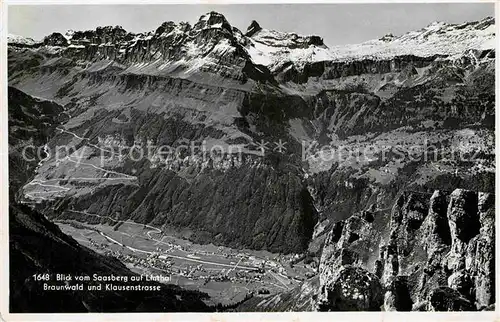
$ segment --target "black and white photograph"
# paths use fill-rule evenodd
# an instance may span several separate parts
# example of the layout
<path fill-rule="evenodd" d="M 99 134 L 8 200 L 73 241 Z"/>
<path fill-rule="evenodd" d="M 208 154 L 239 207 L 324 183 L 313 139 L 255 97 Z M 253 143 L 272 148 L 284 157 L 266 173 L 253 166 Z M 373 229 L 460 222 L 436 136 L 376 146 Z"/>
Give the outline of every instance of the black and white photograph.
<path fill-rule="evenodd" d="M 495 100 L 495 53 L 497 45 L 494 2 L 428 3 L 128 3 L 118 4 L 22 3 L 7 3 L 3 30 L 5 94 L 3 170 L 6 174 L 4 207 L 5 257 L 7 314 L 46 313 L 153 313 L 192 312 L 229 313 L 228 320 L 241 312 L 378 312 L 495 311 Z"/>

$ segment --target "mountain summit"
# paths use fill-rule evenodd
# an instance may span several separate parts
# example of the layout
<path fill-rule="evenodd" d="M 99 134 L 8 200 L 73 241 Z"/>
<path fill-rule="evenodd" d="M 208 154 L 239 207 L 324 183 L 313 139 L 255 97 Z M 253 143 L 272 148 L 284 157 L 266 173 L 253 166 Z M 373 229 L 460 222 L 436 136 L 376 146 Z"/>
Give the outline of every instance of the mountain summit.
<path fill-rule="evenodd" d="M 172 63 L 184 65 L 184 70 L 192 72 L 199 69 L 211 70 L 213 64 L 229 61 L 244 68 L 246 60 L 251 65 L 255 64 L 265 66 L 272 74 L 291 64 L 300 72 L 308 64 L 318 62 L 349 61 L 355 59 L 386 59 L 397 56 L 410 55 L 425 57 L 436 55 L 451 57 L 463 55 L 468 49 L 489 50 L 494 48 L 495 30 L 494 19 L 489 17 L 479 21 L 461 24 L 448 24 L 437 21 L 418 31 L 413 31 L 398 37 L 392 35 L 354 45 L 327 47 L 320 36 L 302 36 L 295 34 L 263 29 L 256 21 L 252 21 L 245 34 L 231 25 L 223 15 L 213 11 L 201 16 L 193 26 L 188 23 L 165 22 L 154 31 L 136 34 L 128 32 L 119 26 L 98 27 L 94 30 L 70 32 L 66 34 L 54 33 L 44 38 L 43 44 L 52 47 L 51 51 L 63 51 L 72 56 L 81 56 L 92 60 L 105 58 L 114 60 L 122 64 L 146 63 L 141 72 L 164 74 L 165 70 L 177 69 Z M 25 41 L 9 37 L 9 44 L 21 46 L 35 46 L 36 42 L 29 40 Z M 240 72 L 225 70 L 236 79 L 244 78 Z M 268 74 L 267 70 L 260 73 L 257 69 L 256 74 Z M 264 80 L 267 75 L 259 78 Z M 163 62 L 157 67 L 159 61 Z"/>

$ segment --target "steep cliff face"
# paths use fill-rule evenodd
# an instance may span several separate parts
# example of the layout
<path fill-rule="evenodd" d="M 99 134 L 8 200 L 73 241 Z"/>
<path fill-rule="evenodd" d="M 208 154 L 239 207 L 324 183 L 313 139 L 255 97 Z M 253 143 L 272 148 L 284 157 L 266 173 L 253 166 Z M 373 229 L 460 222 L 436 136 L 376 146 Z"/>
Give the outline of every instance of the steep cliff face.
<path fill-rule="evenodd" d="M 494 288 L 494 237 L 494 199 L 492 194 L 458 189 L 450 193 L 437 190 L 431 196 L 420 193 L 407 192 L 399 197 L 391 212 L 390 221 L 385 220 L 383 215 L 367 211 L 340 222 L 328 234 L 321 258 L 320 273 L 321 290 L 317 304 L 319 310 L 369 309 L 378 310 L 425 310 L 444 311 L 485 309 L 495 303 Z M 347 284 L 355 290 L 342 288 L 342 284 Z"/>
<path fill-rule="evenodd" d="M 154 31 L 138 34 L 131 33 L 118 26 L 50 35 L 38 44 L 11 37 L 8 56 L 10 85 L 30 95 L 54 101 L 63 106 L 69 118 L 56 128 L 47 145 L 52 153 L 37 170 L 35 177 L 22 188 L 20 200 L 39 203 L 38 207 L 50 217 L 93 220 L 71 210 L 135 220 L 161 227 L 186 230 L 192 240 L 284 252 L 304 252 L 313 237 L 323 239 L 336 223 L 358 212 L 370 209 L 382 213 L 393 205 L 398 195 L 407 190 L 431 192 L 437 189 L 470 188 L 491 193 L 494 186 L 494 20 L 489 18 L 461 25 L 436 24 L 398 37 L 386 37 L 358 45 L 328 48 L 319 36 L 305 36 L 268 30 L 253 21 L 245 34 L 233 27 L 222 15 L 213 12 L 202 16 L 195 24 L 165 22 Z M 146 151 L 149 143 L 153 144 L 150 157 L 132 157 L 133 148 Z M 177 151 L 163 158 L 159 146 L 166 146 Z M 450 157 L 451 152 L 475 157 L 464 160 Z M 213 155 L 210 149 L 216 146 L 222 153 Z M 56 154 L 56 148 L 71 147 Z"/>

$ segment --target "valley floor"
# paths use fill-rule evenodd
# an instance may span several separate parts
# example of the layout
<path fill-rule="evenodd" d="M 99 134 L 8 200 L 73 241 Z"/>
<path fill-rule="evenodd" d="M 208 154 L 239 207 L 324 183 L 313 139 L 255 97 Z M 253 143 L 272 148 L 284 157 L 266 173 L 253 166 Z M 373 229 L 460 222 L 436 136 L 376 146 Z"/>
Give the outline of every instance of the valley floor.
<path fill-rule="evenodd" d="M 210 296 L 211 305 L 233 305 L 251 296 L 267 296 L 290 290 L 315 273 L 314 268 L 301 262 L 291 265 L 294 256 L 275 254 L 263 251 L 233 249 L 221 246 L 195 244 L 189 241 L 175 237 L 151 226 L 128 221 L 119 221 L 116 226 L 106 225 L 91 225 L 69 220 L 56 222 L 63 232 L 71 236 L 81 244 L 100 253 L 115 257 L 128 266 L 131 270 L 144 275 L 160 275 L 166 278 L 162 282 L 178 285 L 184 288 L 204 292 Z"/>

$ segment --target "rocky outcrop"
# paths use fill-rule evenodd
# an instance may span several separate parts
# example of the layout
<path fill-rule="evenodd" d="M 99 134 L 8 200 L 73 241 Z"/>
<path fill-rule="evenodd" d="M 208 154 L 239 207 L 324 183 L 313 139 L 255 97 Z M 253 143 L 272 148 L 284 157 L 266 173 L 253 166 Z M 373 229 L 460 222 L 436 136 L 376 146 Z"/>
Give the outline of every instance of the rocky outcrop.
<path fill-rule="evenodd" d="M 236 310 L 242 312 L 280 312 L 291 311 L 295 312 L 314 311 L 316 304 L 317 290 L 319 287 L 319 280 L 317 276 L 301 283 L 303 284 L 290 290 L 262 298 L 262 297 L 255 296 L 239 305 Z"/>
<path fill-rule="evenodd" d="M 384 309 L 401 311 L 418 310 L 452 311 L 457 310 L 480 310 L 494 303 L 494 220 L 493 195 L 458 189 L 450 193 L 436 191 L 430 196 L 425 194 L 412 192 L 403 193 L 396 202 L 391 212 L 390 221 L 383 227 L 373 225 L 379 220 L 376 214 L 372 223 L 363 220 L 364 215 L 359 214 L 335 225 L 325 242 L 320 267 L 321 289 L 319 299 L 331 297 L 338 279 L 335 273 L 344 268 L 353 266 L 374 273 L 369 277 L 382 285 L 379 291 L 384 300 Z M 366 256 L 366 249 L 381 249 L 377 259 Z M 326 305 L 326 309 L 335 310 L 335 302 L 323 300 L 317 305 Z"/>
<path fill-rule="evenodd" d="M 231 168 L 227 170 L 205 169 L 191 181 L 179 177 L 172 171 L 157 169 L 146 169 L 138 173 L 141 186 L 110 186 L 94 194 L 72 199 L 64 199 L 48 205 L 47 212 L 51 218 L 66 219 L 74 219 L 96 223 L 96 216 L 85 216 L 72 210 L 80 211 L 84 210 L 90 213 L 104 216 L 119 211 L 121 220 L 131 218 L 137 222 L 148 223 L 158 227 L 188 229 L 194 232 L 188 237 L 195 242 L 221 244 L 236 248 L 247 247 L 286 253 L 299 253 L 306 250 L 318 217 L 307 190 L 302 185 L 298 176 L 294 173 L 278 176 L 267 168 L 255 168 L 246 164 L 238 168 Z M 277 190 L 270 191 L 264 187 L 273 187 Z M 62 210 L 49 211 L 53 208 Z"/>
<path fill-rule="evenodd" d="M 413 302 L 411 298 L 408 282 L 407 276 L 395 276 L 386 288 L 386 292 L 384 296 L 384 309 L 387 311 L 411 311 Z"/>
<path fill-rule="evenodd" d="M 91 276 L 95 274 L 102 276 L 110 275 L 131 277 L 137 276 L 116 259 L 98 254 L 82 246 L 72 238 L 63 234 L 56 225 L 48 221 L 43 215 L 32 210 L 26 206 L 12 203 L 9 208 L 10 220 L 9 224 L 10 278 L 10 313 L 38 313 L 119 312 L 169 312 L 182 311 L 187 312 L 214 311 L 202 301 L 207 295 L 197 292 L 184 290 L 172 285 L 150 284 L 160 286 L 160 292 L 142 291 L 104 291 L 100 292 L 84 290 L 80 291 L 54 291 L 48 297 L 47 292 L 43 290 L 43 282 L 33 279 L 36 274 L 50 274 L 53 284 L 56 274 L 86 275 Z M 132 286 L 145 285 L 140 282 L 120 282 L 115 285 Z"/>

